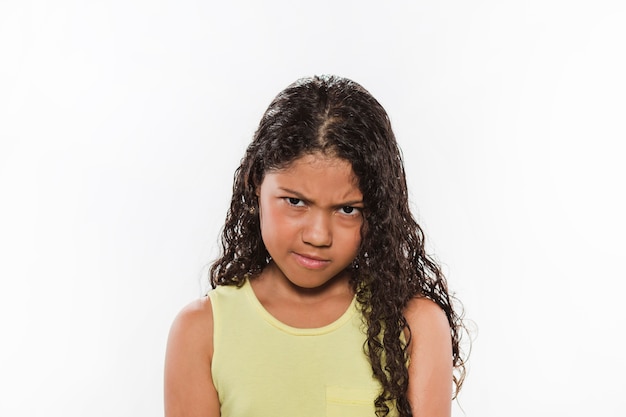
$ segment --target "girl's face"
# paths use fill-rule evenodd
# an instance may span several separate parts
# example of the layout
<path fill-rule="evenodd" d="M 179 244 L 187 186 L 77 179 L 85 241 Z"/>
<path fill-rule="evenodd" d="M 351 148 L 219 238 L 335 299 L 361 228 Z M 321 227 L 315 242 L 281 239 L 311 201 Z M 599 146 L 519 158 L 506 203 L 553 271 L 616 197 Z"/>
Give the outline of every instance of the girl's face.
<path fill-rule="evenodd" d="M 363 223 L 363 196 L 358 187 L 356 178 L 348 161 L 316 153 L 298 158 L 285 169 L 267 172 L 261 185 L 257 191 L 262 239 L 280 274 L 297 287 L 311 289 L 322 286 L 343 272 L 351 263 L 356 256 L 361 242 L 361 227 Z"/>

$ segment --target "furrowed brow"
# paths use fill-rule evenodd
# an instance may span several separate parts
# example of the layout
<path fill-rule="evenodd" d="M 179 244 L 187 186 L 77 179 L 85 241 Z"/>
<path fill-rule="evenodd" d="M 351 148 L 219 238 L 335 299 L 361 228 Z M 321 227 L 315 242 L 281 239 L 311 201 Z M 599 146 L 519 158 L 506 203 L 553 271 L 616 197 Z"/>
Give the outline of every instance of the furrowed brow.
<path fill-rule="evenodd" d="M 279 191 L 280 190 L 286 193 L 294 195 L 297 198 L 309 203 L 315 204 L 316 202 L 303 194 L 297 191 L 287 188 L 283 187 L 279 187 Z M 351 200 L 342 202 L 333 206 L 336 208 L 340 208 L 350 206 L 354 206 L 363 205 L 363 200 L 361 199 L 359 200 Z"/>
<path fill-rule="evenodd" d="M 311 201 L 306 196 L 301 193 L 297 191 L 293 190 L 283 187 L 279 187 L 280 190 L 289 194 L 291 194 L 295 196 L 299 199 L 307 201 Z"/>
<path fill-rule="evenodd" d="M 363 205 L 363 200 L 355 200 L 351 201 L 347 201 L 337 205 L 337 207 L 341 207 L 354 206 Z"/>

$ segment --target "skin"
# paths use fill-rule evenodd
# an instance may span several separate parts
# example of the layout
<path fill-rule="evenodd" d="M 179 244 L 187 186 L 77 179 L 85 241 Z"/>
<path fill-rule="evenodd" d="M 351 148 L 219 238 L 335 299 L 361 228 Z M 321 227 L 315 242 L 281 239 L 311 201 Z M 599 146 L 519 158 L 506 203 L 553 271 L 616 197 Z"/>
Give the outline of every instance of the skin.
<path fill-rule="evenodd" d="M 294 327 L 311 328 L 324 326 L 336 320 L 347 309 L 353 297 L 349 283 L 349 274 L 345 271 L 357 254 L 361 239 L 363 197 L 359 189 L 350 164 L 345 161 L 316 154 L 305 156 L 295 161 L 286 169 L 266 173 L 262 184 L 257 191 L 263 241 L 273 260 L 251 284 L 259 300 L 270 313 L 283 322 Z"/>
<path fill-rule="evenodd" d="M 257 191 L 262 237 L 273 261 L 251 283 L 256 296 L 270 314 L 291 327 L 316 328 L 332 323 L 346 311 L 353 297 L 346 269 L 356 256 L 361 240 L 363 198 L 349 163 L 340 159 L 319 154 L 300 157 L 285 169 L 268 172 Z M 165 365 L 165 417 L 215 417 L 220 415 L 218 397 L 211 378 L 211 362 L 213 350 L 213 319 L 210 300 L 206 297 L 190 304 L 181 311 L 174 321 L 169 335 Z M 408 395 L 414 415 L 422 417 L 450 417 L 452 386 L 452 352 L 449 326 L 444 312 L 431 300 L 415 298 L 406 306 L 405 315 L 413 334 L 409 349 L 410 355 Z"/>
<path fill-rule="evenodd" d="M 412 339 L 409 345 L 410 359 L 409 371 L 408 397 L 414 417 L 450 417 L 451 411 L 453 358 L 449 324 L 443 310 L 433 301 L 423 298 L 413 298 L 403 313 L 412 332 Z"/>

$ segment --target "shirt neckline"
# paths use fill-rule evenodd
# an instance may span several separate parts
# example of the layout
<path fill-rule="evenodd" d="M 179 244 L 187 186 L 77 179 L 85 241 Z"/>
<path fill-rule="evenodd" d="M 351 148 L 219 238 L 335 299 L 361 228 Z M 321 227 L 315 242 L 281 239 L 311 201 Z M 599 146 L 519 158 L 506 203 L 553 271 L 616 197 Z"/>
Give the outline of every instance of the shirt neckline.
<path fill-rule="evenodd" d="M 312 336 L 326 334 L 334 331 L 341 327 L 351 320 L 357 311 L 356 304 L 356 296 L 354 296 L 345 312 L 333 322 L 321 327 L 313 328 L 299 328 L 288 325 L 279 320 L 267 311 L 257 297 L 248 279 L 247 279 L 242 288 L 253 305 L 267 322 L 278 329 L 289 334 L 300 336 Z"/>

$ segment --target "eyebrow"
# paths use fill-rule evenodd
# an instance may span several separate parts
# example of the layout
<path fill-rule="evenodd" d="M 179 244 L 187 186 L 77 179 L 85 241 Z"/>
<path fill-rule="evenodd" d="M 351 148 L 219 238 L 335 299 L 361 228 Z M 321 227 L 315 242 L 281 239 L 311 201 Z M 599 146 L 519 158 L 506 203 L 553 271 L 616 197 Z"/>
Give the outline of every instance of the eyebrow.
<path fill-rule="evenodd" d="M 314 201 L 308 198 L 304 195 L 297 191 L 282 187 L 278 187 L 280 190 L 294 195 L 299 199 L 309 202 L 315 203 Z M 336 205 L 333 206 L 335 207 L 342 207 L 351 206 L 359 204 L 363 205 L 363 201 L 362 199 L 360 200 L 351 200 L 340 203 Z"/>

